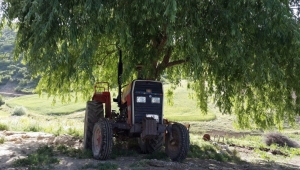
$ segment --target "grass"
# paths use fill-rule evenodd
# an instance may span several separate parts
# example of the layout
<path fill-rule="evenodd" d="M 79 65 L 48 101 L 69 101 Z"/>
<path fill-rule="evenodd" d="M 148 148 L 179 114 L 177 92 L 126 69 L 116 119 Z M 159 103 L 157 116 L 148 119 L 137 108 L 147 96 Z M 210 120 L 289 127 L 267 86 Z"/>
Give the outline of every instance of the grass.
<path fill-rule="evenodd" d="M 54 156 L 53 147 L 45 146 L 38 148 L 37 150 L 29 155 L 25 158 L 21 159 L 18 159 L 13 162 L 13 165 L 16 167 L 29 167 L 29 169 L 36 169 L 40 167 L 40 166 L 44 166 L 55 163 L 57 163 L 60 161 L 56 158 L 54 158 Z"/>
<path fill-rule="evenodd" d="M 0 144 L 3 144 L 5 142 L 5 138 L 3 137 L 1 137 L 0 140 Z"/>
<path fill-rule="evenodd" d="M 93 157 L 92 152 L 91 150 L 85 150 L 77 149 L 70 147 L 69 147 L 65 145 L 59 145 L 55 147 L 55 150 L 60 153 L 65 155 L 79 159 L 88 159 Z"/>
<path fill-rule="evenodd" d="M 231 138 L 226 141 L 227 144 L 233 144 L 247 148 L 253 148 L 255 153 L 257 154 L 257 158 L 260 158 L 267 161 L 281 161 L 286 160 L 295 156 L 300 156 L 300 148 L 283 147 L 273 144 L 271 146 L 267 146 L 263 141 L 261 135 L 257 136 L 246 135 L 246 136 L 239 138 Z M 294 134 L 285 134 L 288 136 L 294 140 L 300 141 L 299 140 L 299 136 Z M 288 155 L 289 156 L 271 154 L 271 151 L 277 151 L 284 154 Z M 268 150 L 270 151 L 265 151 Z"/>
<path fill-rule="evenodd" d="M 8 125 L 0 123 L 0 130 L 8 130 Z"/>
<path fill-rule="evenodd" d="M 81 118 L 80 119 L 76 118 L 70 118 L 55 116 L 43 116 L 35 114 L 29 114 L 24 116 L 9 118 L 11 117 L 4 117 L 0 119 L 0 128 L 3 128 L 4 130 L 21 131 L 30 131 L 37 132 L 37 131 L 49 133 L 54 134 L 57 136 L 64 134 L 68 134 L 73 136 L 82 137 L 83 137 L 84 125 L 83 119 L 84 117 L 84 112 L 80 113 L 79 114 Z"/>
<path fill-rule="evenodd" d="M 8 117 L 10 115 L 9 112 L 5 111 L 0 109 L 0 118 L 3 117 Z"/>
<path fill-rule="evenodd" d="M 115 141 L 112 150 L 111 158 L 114 159 L 121 156 L 137 156 L 138 154 L 138 150 L 139 148 L 137 140 L 133 138 L 126 141 Z"/>
<path fill-rule="evenodd" d="M 131 168 L 136 170 L 140 169 L 144 169 L 144 166 L 145 168 L 148 164 L 148 160 L 144 160 L 146 159 L 135 162 L 130 165 Z"/>
<path fill-rule="evenodd" d="M 198 135 L 190 135 L 190 139 L 191 141 L 190 146 L 190 150 L 188 154 L 188 157 L 192 158 L 209 159 L 213 159 L 219 161 L 227 162 L 228 161 L 240 162 L 241 161 L 239 157 L 237 156 L 235 151 L 231 151 L 231 153 L 227 152 L 228 151 L 223 151 L 223 149 L 216 145 L 211 144 L 213 143 L 203 141 L 201 137 Z"/>
<path fill-rule="evenodd" d="M 191 99 L 188 94 L 192 93 L 192 91 L 187 89 L 187 83 L 186 81 L 182 81 L 181 86 L 177 87 L 173 92 L 174 95 L 172 101 L 173 105 L 168 104 L 166 95 L 165 94 L 164 111 L 164 117 L 172 121 L 207 121 L 214 120 L 216 117 L 214 107 L 211 105 L 209 105 L 208 112 L 207 114 L 203 114 L 200 109 L 197 105 L 197 101 L 195 99 Z M 164 91 L 167 92 L 167 90 L 171 88 L 170 87 L 169 85 L 164 85 Z"/>
<path fill-rule="evenodd" d="M 53 105 L 52 100 L 53 102 L 53 97 L 48 98 L 44 95 L 40 96 L 36 94 L 34 95 L 28 95 L 10 99 L 5 101 L 8 107 L 13 108 L 17 106 L 23 106 L 29 110 L 31 112 L 43 115 L 57 115 L 57 116 L 70 114 L 75 112 L 84 110 L 86 106 L 86 102 L 82 101 L 77 102 L 79 103 L 72 102 L 74 103 L 62 103 L 60 99 L 59 101 L 57 98 L 55 105 Z"/>

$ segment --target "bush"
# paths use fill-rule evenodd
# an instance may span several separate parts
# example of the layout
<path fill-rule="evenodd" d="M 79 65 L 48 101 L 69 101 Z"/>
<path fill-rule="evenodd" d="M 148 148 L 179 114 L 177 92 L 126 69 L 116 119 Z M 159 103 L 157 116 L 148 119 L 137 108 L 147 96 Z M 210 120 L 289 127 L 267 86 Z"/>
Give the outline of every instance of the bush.
<path fill-rule="evenodd" d="M 25 107 L 21 106 L 18 106 L 14 107 L 12 114 L 14 116 L 20 116 L 28 114 L 27 113 L 27 111 Z"/>
<path fill-rule="evenodd" d="M 3 130 L 8 130 L 8 126 L 5 124 L 1 124 L 0 122 L 0 128 L 1 132 Z"/>
<path fill-rule="evenodd" d="M 5 102 L 2 96 L 0 94 L 0 106 L 4 104 L 5 104 Z"/>
<path fill-rule="evenodd" d="M 3 144 L 5 142 L 5 138 L 3 137 L 1 137 L 0 140 L 0 144 Z"/>
<path fill-rule="evenodd" d="M 286 136 L 280 133 L 272 132 L 274 133 L 268 133 L 264 135 L 264 141 L 266 144 L 266 145 L 270 146 L 272 144 L 276 144 L 282 147 L 286 146 L 296 148 L 300 148 L 300 144 Z"/>

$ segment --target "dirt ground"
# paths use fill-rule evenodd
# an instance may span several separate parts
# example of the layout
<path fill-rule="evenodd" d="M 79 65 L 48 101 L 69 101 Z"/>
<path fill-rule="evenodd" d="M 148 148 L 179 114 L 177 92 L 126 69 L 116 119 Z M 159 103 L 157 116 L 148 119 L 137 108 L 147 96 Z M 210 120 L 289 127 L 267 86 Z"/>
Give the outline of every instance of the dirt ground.
<path fill-rule="evenodd" d="M 47 169 L 68 170 L 84 169 L 83 167 L 88 165 L 91 167 L 96 166 L 100 163 L 105 163 L 109 162 L 118 165 L 118 170 L 142 169 L 149 170 L 155 169 L 160 170 L 213 170 L 246 170 L 269 169 L 300 169 L 300 157 L 287 158 L 281 162 L 272 162 L 264 161 L 258 158 L 254 151 L 237 147 L 229 149 L 236 149 L 238 152 L 241 159 L 245 161 L 239 164 L 228 162 L 221 162 L 214 160 L 205 160 L 194 158 L 188 158 L 181 163 L 169 161 L 165 161 L 154 159 L 144 159 L 144 155 L 139 155 L 124 157 L 102 161 L 91 159 L 78 159 L 62 155 L 56 155 L 55 157 L 59 159 L 59 163 L 50 165 L 52 166 Z M 2 136 L 5 140 L 4 144 L 0 144 L 0 170 L 11 170 L 28 169 L 25 167 L 14 167 L 12 164 L 13 161 L 20 158 L 25 158 L 26 156 L 34 151 L 39 147 L 45 145 L 53 145 L 64 144 L 76 148 L 80 148 L 82 144 L 80 140 L 76 139 L 71 136 L 66 135 L 55 137 L 54 135 L 40 132 L 22 132 L 0 131 L 0 139 Z"/>

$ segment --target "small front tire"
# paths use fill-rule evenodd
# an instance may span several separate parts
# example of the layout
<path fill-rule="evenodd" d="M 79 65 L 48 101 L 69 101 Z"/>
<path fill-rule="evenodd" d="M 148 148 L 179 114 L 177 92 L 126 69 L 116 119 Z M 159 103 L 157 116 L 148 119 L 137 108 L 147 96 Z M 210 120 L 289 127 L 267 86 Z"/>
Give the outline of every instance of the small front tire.
<path fill-rule="evenodd" d="M 109 158 L 112 152 L 113 140 L 112 130 L 112 126 L 111 125 L 107 119 L 100 119 L 100 121 L 95 124 L 93 129 L 92 146 L 92 150 L 94 158 L 97 159 L 104 160 Z"/>

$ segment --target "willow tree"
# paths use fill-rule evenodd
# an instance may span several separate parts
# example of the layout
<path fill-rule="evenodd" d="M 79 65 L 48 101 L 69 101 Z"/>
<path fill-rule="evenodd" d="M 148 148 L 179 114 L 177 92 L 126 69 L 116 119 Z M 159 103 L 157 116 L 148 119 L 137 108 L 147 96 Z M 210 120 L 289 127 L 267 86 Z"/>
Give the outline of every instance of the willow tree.
<path fill-rule="evenodd" d="M 116 85 L 117 77 L 118 48 L 122 49 L 124 66 L 123 81 L 128 81 L 136 76 L 135 66 L 139 64 L 143 65 L 143 76 L 148 79 L 160 79 L 162 75 L 166 77 L 176 85 L 180 79 L 187 79 L 191 81 L 190 87 L 194 90 L 202 110 L 206 112 L 208 99 L 212 98 L 223 113 L 236 113 L 238 123 L 242 128 L 251 127 L 282 127 L 283 122 L 295 123 L 295 116 L 300 114 L 300 101 L 297 96 L 300 92 L 300 40 L 299 24 L 290 7 L 291 3 L 298 4 L 298 0 L 250 0 L 246 1 L 226 0 L 163 0 L 124 1 L 104 0 L 53 0 L 49 1 L 35 0 L 4 0 L 1 5 L 2 11 L 2 24 L 7 23 L 16 25 L 17 32 L 16 43 L 14 54 L 15 58 L 23 57 L 34 76 L 42 77 L 37 88 L 38 92 L 45 91 L 51 95 L 66 96 L 70 97 L 70 91 L 88 94 L 96 81 L 108 81 Z"/>

